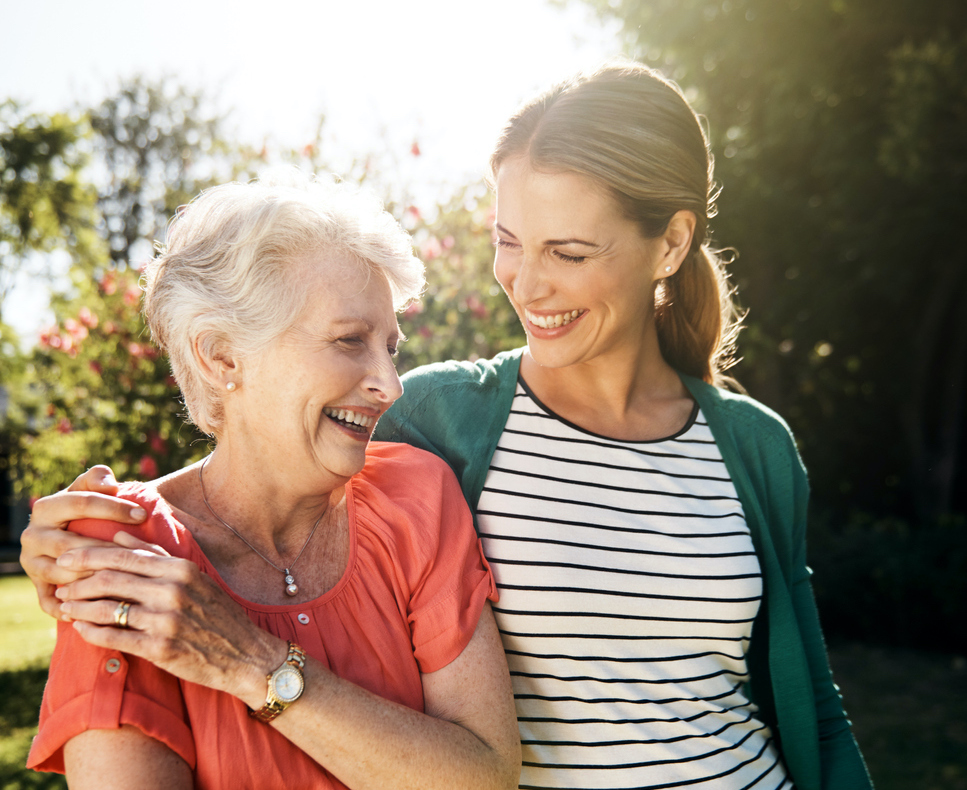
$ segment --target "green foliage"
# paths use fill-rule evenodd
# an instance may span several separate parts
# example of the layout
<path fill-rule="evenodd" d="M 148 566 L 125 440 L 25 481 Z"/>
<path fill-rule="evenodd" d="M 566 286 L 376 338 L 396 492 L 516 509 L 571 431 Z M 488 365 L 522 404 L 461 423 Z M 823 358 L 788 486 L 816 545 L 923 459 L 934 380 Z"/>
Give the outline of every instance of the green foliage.
<path fill-rule="evenodd" d="M 205 454 L 208 442 L 184 422 L 180 400 L 167 365 L 151 342 L 139 313 L 138 266 L 153 255 L 152 241 L 163 238 L 164 226 L 176 209 L 210 184 L 229 179 L 246 161 L 219 138 L 220 118 L 206 112 L 204 98 L 167 83 L 150 84 L 135 78 L 90 112 L 96 180 L 103 173 L 97 192 L 96 242 L 71 248 L 73 290 L 52 300 L 58 323 L 46 331 L 23 365 L 23 381 L 15 392 L 12 414 L 19 419 L 19 441 L 11 453 L 17 472 L 14 482 L 17 493 L 36 496 L 62 489 L 87 465 L 110 462 L 120 479 L 150 479 L 179 468 Z"/>
<path fill-rule="evenodd" d="M 963 603 L 967 598 L 967 522 L 962 518 L 944 519 L 932 524 L 912 525 L 895 517 L 874 519 L 864 514 L 855 514 L 842 526 L 832 514 L 827 513 L 811 520 L 810 556 L 815 572 L 813 579 L 817 599 L 827 631 L 875 643 L 900 644 L 959 653 L 967 652 L 967 636 L 961 626 Z"/>
<path fill-rule="evenodd" d="M 85 467 L 97 463 L 110 463 L 120 479 L 150 479 L 176 470 L 206 454 L 208 442 L 191 426 L 185 423 L 178 391 L 167 364 L 150 341 L 139 311 L 141 293 L 134 273 L 108 270 L 97 283 L 79 283 L 79 294 L 58 309 L 64 320 L 42 333 L 39 346 L 30 354 L 28 368 L 31 387 L 22 398 L 25 408 L 32 408 L 34 430 L 25 431 L 16 457 L 19 491 L 33 495 L 52 493 L 67 484 Z"/>
<path fill-rule="evenodd" d="M 77 247 L 92 242 L 91 230 L 95 192 L 80 176 L 86 161 L 86 155 L 80 143 L 85 133 L 84 123 L 65 114 L 46 116 L 24 113 L 15 102 L 0 102 L 0 309 L 11 284 L 14 270 L 36 260 L 29 253 L 47 253 L 60 246 Z"/>
<path fill-rule="evenodd" d="M 165 226 L 180 206 L 186 204 L 203 188 L 231 179 L 244 162 L 236 150 L 222 139 L 222 117 L 210 110 L 204 94 L 189 91 L 169 81 L 152 83 L 138 77 L 121 85 L 118 91 L 90 112 L 90 123 L 94 133 L 96 155 L 108 177 L 99 191 L 98 203 L 101 216 L 98 228 L 108 247 L 112 267 L 120 270 L 150 258 L 153 241 L 163 239 Z"/>
<path fill-rule="evenodd" d="M 451 359 L 474 359 L 490 357 L 500 351 L 520 346 L 525 342 L 523 332 L 516 315 L 493 276 L 492 269 L 493 252 L 492 239 L 493 205 L 492 196 L 482 184 L 466 189 L 441 210 L 436 218 L 426 223 L 413 208 L 405 212 L 404 221 L 411 225 L 420 256 L 427 263 L 427 290 L 422 301 L 410 306 L 401 317 L 401 327 L 408 339 L 401 347 L 398 367 L 402 373 L 420 364 Z"/>
<path fill-rule="evenodd" d="M 967 274 L 960 235 L 967 216 L 967 19 L 959 1 L 849 0 L 810 2 L 795 0 L 585 0 L 603 14 L 623 19 L 629 53 L 675 77 L 708 119 L 718 179 L 724 186 L 714 227 L 718 242 L 739 249 L 732 271 L 750 318 L 739 348 L 745 360 L 734 372 L 750 392 L 788 417 L 797 433 L 818 500 L 844 515 L 855 507 L 878 514 L 896 513 L 930 524 L 945 513 L 967 511 L 967 311 Z"/>

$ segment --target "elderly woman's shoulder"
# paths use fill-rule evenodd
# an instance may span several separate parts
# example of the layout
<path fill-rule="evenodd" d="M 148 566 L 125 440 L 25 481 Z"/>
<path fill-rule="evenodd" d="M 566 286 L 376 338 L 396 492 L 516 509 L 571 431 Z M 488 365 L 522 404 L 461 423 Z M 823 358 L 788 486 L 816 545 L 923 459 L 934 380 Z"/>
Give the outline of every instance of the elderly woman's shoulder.
<path fill-rule="evenodd" d="M 414 488 L 433 489 L 452 486 L 457 487 L 456 478 L 450 466 L 439 456 L 406 443 L 398 442 L 373 441 L 369 445 L 365 467 L 361 473 L 362 479 L 375 484 L 385 492 L 396 489 L 412 493 Z"/>
<path fill-rule="evenodd" d="M 187 541 L 188 532 L 175 518 L 170 507 L 152 483 L 138 482 L 120 483 L 118 497 L 139 505 L 146 511 L 147 517 L 143 523 L 132 525 L 120 525 L 116 522 L 93 519 L 76 520 L 71 523 L 69 528 L 73 531 L 86 536 L 111 541 L 116 533 L 122 530 L 148 542 L 161 545 L 172 554 L 180 556 L 182 552 L 177 548 Z"/>

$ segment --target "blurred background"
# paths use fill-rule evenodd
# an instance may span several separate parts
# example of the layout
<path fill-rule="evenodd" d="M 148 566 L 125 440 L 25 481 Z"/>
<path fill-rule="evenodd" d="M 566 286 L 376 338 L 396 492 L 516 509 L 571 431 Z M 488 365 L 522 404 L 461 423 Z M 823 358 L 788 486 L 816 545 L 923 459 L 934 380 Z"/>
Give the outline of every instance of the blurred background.
<path fill-rule="evenodd" d="M 51 621 L 38 614 L 15 560 L 32 498 L 61 489 L 91 463 L 110 462 L 120 478 L 152 479 L 205 454 L 209 445 L 184 420 L 167 364 L 153 348 L 138 315 L 138 274 L 175 209 L 209 184 L 250 177 L 279 163 L 333 173 L 375 189 L 410 232 L 430 272 L 427 298 L 404 313 L 401 370 L 438 359 L 484 357 L 523 342 L 516 320 L 491 275 L 491 197 L 482 180 L 489 149 L 504 119 L 532 92 L 611 56 L 627 54 L 675 78 L 707 121 L 722 191 L 712 229 L 716 244 L 736 250 L 730 272 L 747 315 L 735 375 L 747 391 L 785 416 L 796 434 L 813 486 L 810 561 L 834 669 L 878 788 L 967 788 L 967 425 L 967 7 L 959 0 L 497 0 L 478 5 L 450 0 L 236 3 L 231 8 L 197 0 L 188 12 L 155 4 L 40 0 L 4 8 L 0 47 L 0 555 L 6 575 L 0 581 L 0 699 L 0 788 L 63 786 L 23 769 L 53 637 Z"/>

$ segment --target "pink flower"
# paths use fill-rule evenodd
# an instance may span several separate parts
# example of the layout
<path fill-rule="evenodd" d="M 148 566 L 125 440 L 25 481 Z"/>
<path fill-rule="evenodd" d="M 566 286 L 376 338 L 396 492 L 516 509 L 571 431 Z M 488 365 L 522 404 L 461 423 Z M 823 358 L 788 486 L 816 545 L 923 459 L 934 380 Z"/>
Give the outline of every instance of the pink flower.
<path fill-rule="evenodd" d="M 148 437 L 149 445 L 154 452 L 160 455 L 165 455 L 167 451 L 167 443 L 156 431 L 149 431 Z"/>
<path fill-rule="evenodd" d="M 141 291 L 137 285 L 130 285 L 126 290 L 123 298 L 125 303 L 131 306 L 137 305 L 140 299 Z"/>
<path fill-rule="evenodd" d="M 435 237 L 432 236 L 421 245 L 421 253 L 424 259 L 429 261 L 434 259 L 442 254 L 443 249 L 439 240 Z"/>
<path fill-rule="evenodd" d="M 433 334 L 432 330 L 427 326 L 423 326 L 418 329 L 418 334 L 425 339 L 430 339 Z"/>
<path fill-rule="evenodd" d="M 67 417 L 64 417 L 58 422 L 57 429 L 61 434 L 68 434 L 74 430 L 70 421 Z"/>
<path fill-rule="evenodd" d="M 76 342 L 82 340 L 88 336 L 88 331 L 87 326 L 75 319 L 67 319 L 65 322 L 65 329 Z"/>
<path fill-rule="evenodd" d="M 144 356 L 144 348 L 139 344 L 135 342 L 130 342 L 127 347 L 128 352 L 132 357 L 139 358 Z"/>
<path fill-rule="evenodd" d="M 159 470 L 157 462 L 150 455 L 143 455 L 139 462 L 139 473 L 140 477 L 150 480 L 159 476 Z"/>
<path fill-rule="evenodd" d="M 416 301 L 408 305 L 402 314 L 405 317 L 411 317 L 419 314 L 423 312 L 423 303 Z"/>
<path fill-rule="evenodd" d="M 415 157 L 420 157 L 421 153 L 420 147 L 418 141 L 414 141 L 410 150 L 411 155 Z"/>
<path fill-rule="evenodd" d="M 80 309 L 78 317 L 81 323 L 90 328 L 97 328 L 99 321 L 97 315 L 92 312 L 89 308 L 85 306 Z"/>
<path fill-rule="evenodd" d="M 315 151 L 315 144 L 310 142 L 311 143 L 306 144 L 302 150 L 302 156 L 306 158 L 310 158 L 314 155 Z"/>
<path fill-rule="evenodd" d="M 419 221 L 421 218 L 421 213 L 416 206 L 411 205 L 406 208 L 405 212 L 406 216 L 414 221 Z"/>
<path fill-rule="evenodd" d="M 465 301 L 465 304 L 470 311 L 476 316 L 481 319 L 486 318 L 489 314 L 489 310 L 475 294 L 471 294 Z"/>
<path fill-rule="evenodd" d="M 441 244 L 444 250 L 449 250 L 453 247 L 455 243 L 455 239 L 452 235 L 448 235 L 441 240 Z"/>
<path fill-rule="evenodd" d="M 97 361 L 90 361 L 89 366 L 90 370 L 100 377 L 103 373 L 103 368 L 101 364 Z"/>
<path fill-rule="evenodd" d="M 117 285 L 115 281 L 115 275 L 113 271 L 108 271 L 103 277 L 100 282 L 101 289 L 105 295 L 113 295 L 117 289 Z"/>

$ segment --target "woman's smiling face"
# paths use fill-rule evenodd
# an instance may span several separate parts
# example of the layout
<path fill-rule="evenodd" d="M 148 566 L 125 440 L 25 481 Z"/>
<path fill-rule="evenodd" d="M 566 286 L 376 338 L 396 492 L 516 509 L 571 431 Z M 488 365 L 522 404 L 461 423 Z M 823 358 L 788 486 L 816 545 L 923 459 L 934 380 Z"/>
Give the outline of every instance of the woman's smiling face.
<path fill-rule="evenodd" d="M 275 457 L 295 474 L 329 474 L 344 480 L 361 470 L 365 461 L 365 451 L 377 420 L 403 392 L 393 359 L 401 336 L 394 313 L 390 289 L 383 275 L 353 261 L 335 261 L 316 268 L 309 259 L 306 266 L 306 287 L 313 292 L 304 310 L 292 327 L 253 360 L 243 363 L 243 384 L 225 399 L 227 423 L 226 440 Z"/>
<path fill-rule="evenodd" d="M 615 199 L 591 179 L 574 173 L 546 173 L 533 170 L 527 157 L 516 157 L 503 162 L 497 174 L 497 190 L 495 275 L 510 299 L 526 331 L 531 356 L 541 366 L 559 368 L 600 359 L 638 356 L 647 334 L 653 330 L 654 290 L 661 239 L 645 239 L 635 223 L 626 218 Z"/>

